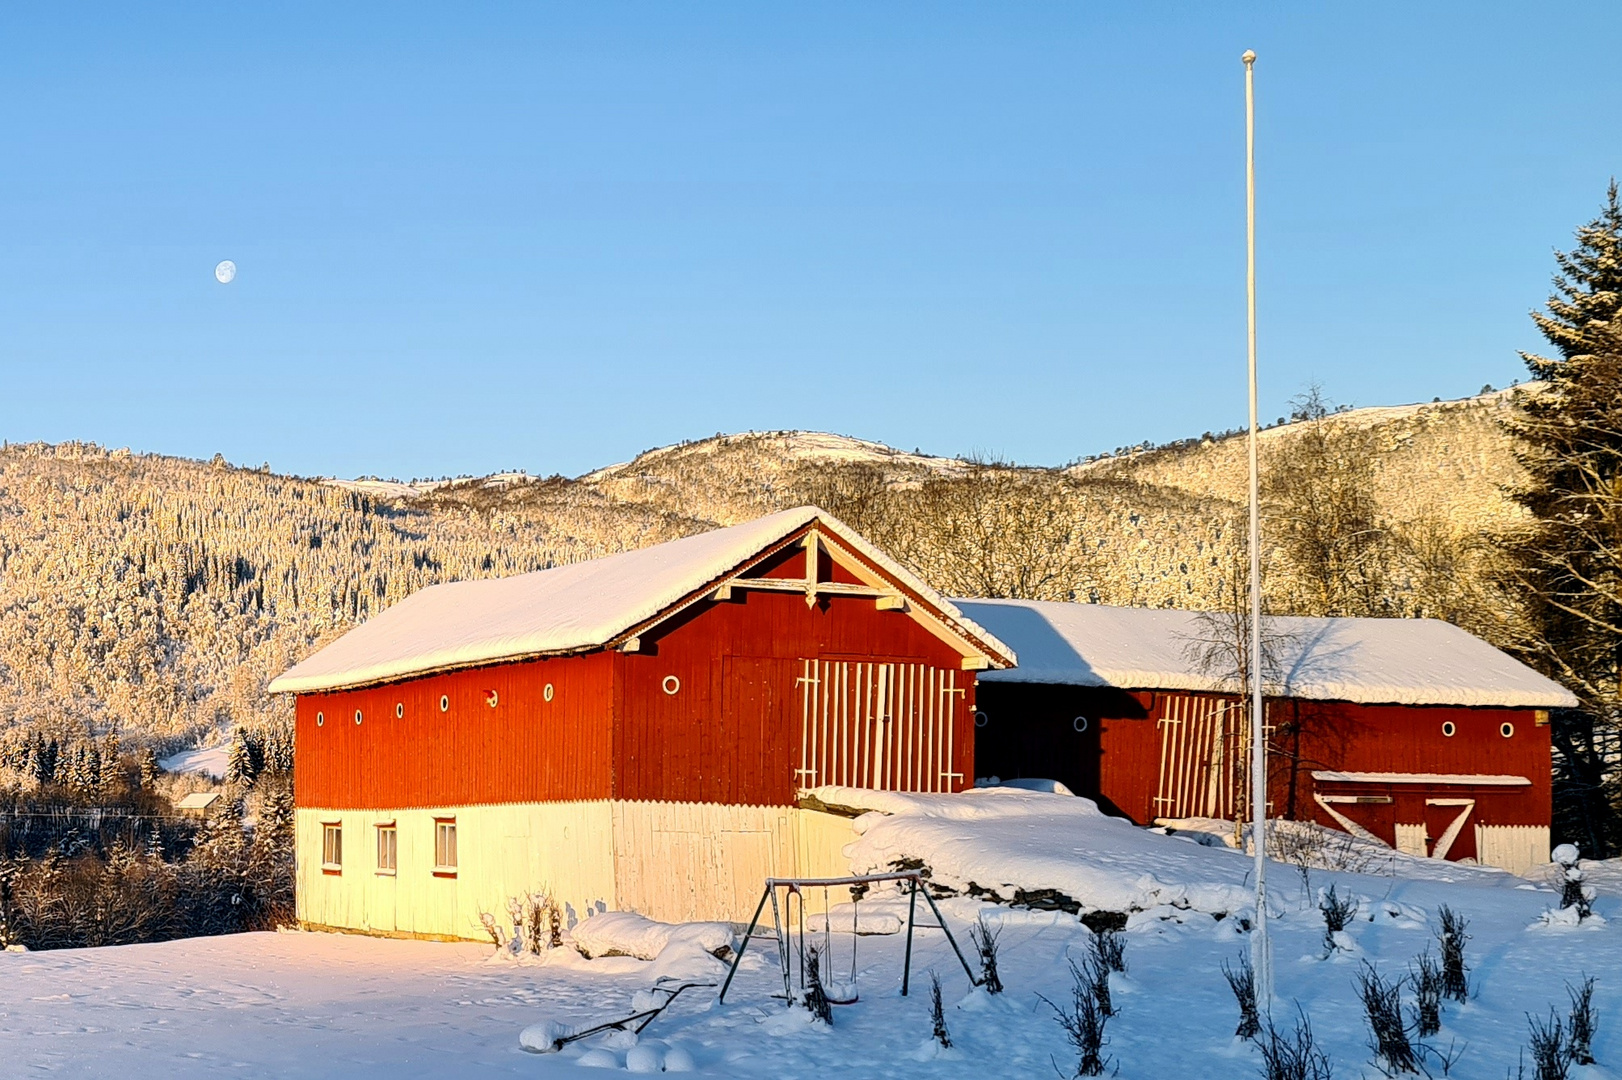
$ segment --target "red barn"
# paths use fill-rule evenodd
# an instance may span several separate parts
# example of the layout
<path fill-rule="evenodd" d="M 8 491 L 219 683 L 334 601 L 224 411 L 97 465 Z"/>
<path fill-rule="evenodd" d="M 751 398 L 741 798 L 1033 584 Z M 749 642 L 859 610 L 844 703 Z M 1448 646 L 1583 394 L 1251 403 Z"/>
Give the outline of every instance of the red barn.
<path fill-rule="evenodd" d="M 1435 620 L 1274 617 L 1266 627 L 1274 656 L 1266 707 L 1269 731 L 1271 816 L 1317 822 L 1372 837 L 1410 854 L 1491 864 L 1517 870 L 1548 861 L 1551 808 L 1551 753 L 1547 710 L 1577 704 L 1567 690 L 1457 627 Z M 976 772 L 981 776 L 1053 778 L 1140 824 L 1186 817 L 1233 818 L 1243 796 L 1249 720 L 1230 673 L 1202 658 L 1232 654 L 1233 620 L 1196 612 L 1021 601 L 958 601 L 963 611 L 1019 652 L 1018 669 L 985 673 L 979 695 Z"/>
<path fill-rule="evenodd" d="M 601 905 L 667 919 L 746 918 L 765 876 L 843 872 L 849 822 L 795 806 L 801 790 L 827 783 L 906 791 L 957 791 L 973 782 L 976 672 L 1012 666 L 1014 653 L 948 602 L 822 510 L 802 508 L 655 547 L 511 578 L 446 584 L 421 590 L 297 665 L 270 686 L 296 695 L 297 904 L 305 925 L 427 936 L 481 937 L 480 913 L 504 916 L 509 899 L 544 891 L 580 913 Z"/>

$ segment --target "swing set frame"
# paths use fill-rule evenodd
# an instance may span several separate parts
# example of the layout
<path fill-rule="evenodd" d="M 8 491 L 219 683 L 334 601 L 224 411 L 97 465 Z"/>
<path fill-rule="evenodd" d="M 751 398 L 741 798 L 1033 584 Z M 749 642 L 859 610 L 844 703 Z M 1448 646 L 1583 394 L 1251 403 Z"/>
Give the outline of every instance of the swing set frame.
<path fill-rule="evenodd" d="M 723 1003 L 751 940 L 757 937 L 776 940 L 783 977 L 785 999 L 792 1002 L 794 998 L 792 959 L 798 958 L 801 986 L 804 990 L 806 951 L 804 926 L 800 927 L 794 947 L 789 940 L 789 928 L 784 921 L 791 897 L 799 899 L 801 924 L 804 919 L 804 890 L 821 888 L 825 890 L 836 886 L 861 887 L 859 892 L 853 890 L 853 904 L 859 903 L 859 897 L 871 885 L 890 882 L 903 883 L 908 892 L 908 909 L 901 995 L 908 996 L 917 900 L 921 894 L 935 918 L 935 923 L 921 925 L 925 929 L 941 929 L 972 985 L 980 985 L 934 899 L 929 894 L 920 871 L 910 870 L 888 873 L 829 878 L 766 878 L 761 898 L 717 996 L 718 1003 Z M 772 907 L 773 933 L 756 934 L 767 903 Z M 832 931 L 832 905 L 824 915 L 830 935 Z M 853 940 L 859 924 L 853 916 Z M 785 890 L 781 905 L 778 893 Z M 852 981 L 856 977 L 853 958 Z"/>

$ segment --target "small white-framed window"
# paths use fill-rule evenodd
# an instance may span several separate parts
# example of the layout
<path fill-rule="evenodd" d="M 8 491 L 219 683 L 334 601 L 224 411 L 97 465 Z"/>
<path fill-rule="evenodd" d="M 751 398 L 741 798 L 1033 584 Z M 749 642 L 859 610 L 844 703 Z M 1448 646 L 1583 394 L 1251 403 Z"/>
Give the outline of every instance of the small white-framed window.
<path fill-rule="evenodd" d="M 397 828 L 395 823 L 391 821 L 377 825 L 376 831 L 377 874 L 393 876 L 397 871 Z"/>
<path fill-rule="evenodd" d="M 972 714 L 976 728 L 985 728 L 989 722 L 989 717 L 984 711 L 976 711 Z"/>
<path fill-rule="evenodd" d="M 1503 738 L 1511 738 L 1514 734 L 1515 729 L 1513 723 L 1507 722 L 1501 723 L 1500 732 Z"/>
<path fill-rule="evenodd" d="M 342 871 L 342 822 L 323 822 L 322 869 L 324 873 L 336 874 Z"/>
<path fill-rule="evenodd" d="M 324 712 L 320 712 L 318 711 L 316 715 L 316 722 L 318 727 L 323 726 L 324 724 Z"/>
<path fill-rule="evenodd" d="M 547 702 L 552 702 L 554 695 L 554 687 L 552 683 L 545 683 L 543 690 L 543 700 Z"/>
<path fill-rule="evenodd" d="M 396 718 L 403 718 L 404 710 L 403 702 L 396 704 L 395 711 Z"/>
<path fill-rule="evenodd" d="M 448 696 L 449 695 L 442 695 L 439 701 L 439 707 L 441 712 L 443 713 L 448 711 L 450 702 Z"/>
<path fill-rule="evenodd" d="M 357 709 L 354 713 L 354 721 L 356 725 L 361 725 L 363 717 L 361 709 Z"/>
<path fill-rule="evenodd" d="M 1442 733 L 1445 737 L 1453 737 L 1457 730 L 1454 721 L 1444 721 L 1441 727 Z"/>
<path fill-rule="evenodd" d="M 1073 730 L 1078 733 L 1084 733 L 1088 730 L 1089 724 L 1088 718 L 1084 715 L 1079 715 L 1073 718 L 1072 724 Z"/>
<path fill-rule="evenodd" d="M 668 695 L 674 695 L 678 693 L 680 689 L 680 680 L 676 675 L 672 674 L 664 677 L 662 684 L 663 692 Z"/>
<path fill-rule="evenodd" d="M 458 865 L 457 825 L 454 818 L 436 818 L 434 822 L 435 829 L 434 844 L 435 857 L 434 872 L 435 876 L 455 876 Z"/>

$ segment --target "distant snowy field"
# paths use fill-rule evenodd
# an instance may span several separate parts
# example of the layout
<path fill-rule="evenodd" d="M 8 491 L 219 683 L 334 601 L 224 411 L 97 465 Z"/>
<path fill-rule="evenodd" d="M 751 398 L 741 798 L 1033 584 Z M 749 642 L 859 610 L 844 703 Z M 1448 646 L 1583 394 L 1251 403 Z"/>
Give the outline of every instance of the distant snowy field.
<path fill-rule="evenodd" d="M 185 751 L 161 760 L 159 764 L 164 771 L 179 773 L 199 773 L 214 779 L 223 779 L 228 771 L 230 744 L 223 741 L 212 745 Z"/>
<path fill-rule="evenodd" d="M 901 935 L 855 938 L 860 1002 L 836 1009 L 833 1028 L 816 1027 L 769 995 L 782 987 L 772 946 L 756 941 L 724 1007 L 707 991 L 689 992 L 647 1030 L 638 1047 L 599 1038 L 544 1056 L 520 1049 L 519 1031 L 543 1019 L 580 1026 L 631 1013 L 633 997 L 661 975 L 720 979 L 725 966 L 675 935 L 658 959 L 584 958 L 568 949 L 520 964 L 485 947 L 304 933 L 258 934 L 96 950 L 0 954 L 0 1076 L 117 1076 L 127 1080 L 236 1076 L 387 1078 L 481 1075 L 556 1077 L 602 1075 L 586 1068 L 693 1063 L 699 1075 L 746 1077 L 1050 1077 L 1073 1060 L 1041 994 L 1058 1002 L 1069 996 L 1065 955 L 1082 956 L 1090 935 L 1071 915 L 1013 909 L 955 897 L 941 906 L 965 947 L 969 923 L 982 914 L 1002 926 L 1003 996 L 973 991 L 938 930 L 919 929 L 912 996 L 900 998 Z M 1054 796 L 1000 797 L 990 801 L 894 800 L 892 816 L 860 818 L 853 862 L 910 854 L 935 860 L 939 876 L 1036 876 L 1144 905 L 1126 930 L 1128 973 L 1113 980 L 1119 1015 L 1108 1024 L 1109 1051 L 1123 1078 L 1253 1077 L 1258 1055 L 1232 1035 L 1237 1015 L 1220 967 L 1246 950 L 1237 912 L 1219 920 L 1206 910 L 1242 897 L 1249 861 L 1233 850 L 1147 832 L 1087 813 L 1085 801 Z M 1527 1033 L 1526 1015 L 1568 1006 L 1564 986 L 1584 972 L 1598 976 L 1598 1067 L 1572 1069 L 1574 1079 L 1622 1074 L 1622 874 L 1596 866 L 1598 920 L 1579 928 L 1544 924 L 1557 895 L 1545 886 L 1504 874 L 1428 865 L 1429 878 L 1312 872 L 1313 890 L 1331 883 L 1362 898 L 1362 913 L 1351 929 L 1356 952 L 1323 960 L 1321 919 L 1293 866 L 1274 866 L 1277 979 L 1284 1012 L 1299 1001 L 1340 1077 L 1374 1076 L 1352 977 L 1365 958 L 1394 976 L 1434 943 L 1437 906 L 1445 902 L 1470 919 L 1473 1001 L 1445 1007 L 1439 1046 L 1466 1046 L 1452 1076 L 1499 1078 L 1513 1073 Z M 929 969 L 942 975 L 953 1049 L 941 1052 L 930 1039 Z M 836 916 L 832 953 L 836 977 L 849 965 L 853 940 Z M 898 908 L 877 899 L 862 904 L 862 921 Z"/>

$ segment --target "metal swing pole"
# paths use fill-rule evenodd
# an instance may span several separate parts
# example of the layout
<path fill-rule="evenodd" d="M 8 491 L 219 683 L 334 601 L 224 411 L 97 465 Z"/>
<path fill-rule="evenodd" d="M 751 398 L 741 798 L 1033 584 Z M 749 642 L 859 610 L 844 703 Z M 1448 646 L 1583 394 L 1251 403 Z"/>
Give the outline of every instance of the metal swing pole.
<path fill-rule="evenodd" d="M 1267 766 L 1261 660 L 1261 591 L 1256 334 L 1255 243 L 1254 85 L 1255 52 L 1247 49 L 1241 57 L 1245 68 L 1246 129 L 1247 282 L 1249 434 L 1248 443 L 1249 487 L 1249 678 L 1251 694 L 1251 750 L 1252 826 L 1254 838 L 1256 923 L 1251 944 L 1257 1003 L 1269 1012 L 1273 993 L 1272 951 L 1268 930 L 1266 883 Z"/>
<path fill-rule="evenodd" d="M 718 1003 L 724 1003 L 726 994 L 740 966 L 744 952 L 753 936 L 768 899 L 773 893 L 772 886 L 768 884 L 762 895 L 726 977 L 718 993 Z"/>
<path fill-rule="evenodd" d="M 916 908 L 916 902 L 919 885 L 919 879 L 915 875 L 911 879 L 911 886 L 909 894 L 909 906 L 906 939 L 903 978 L 901 996 L 907 996 L 910 984 L 910 970 L 912 955 L 914 917 Z"/>
<path fill-rule="evenodd" d="M 973 972 L 968 962 L 953 935 L 943 915 L 926 888 L 923 895 L 935 917 L 947 940 L 969 979 L 971 986 L 981 986 L 981 981 Z"/>

